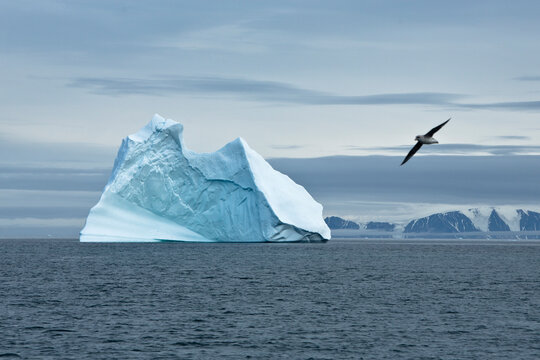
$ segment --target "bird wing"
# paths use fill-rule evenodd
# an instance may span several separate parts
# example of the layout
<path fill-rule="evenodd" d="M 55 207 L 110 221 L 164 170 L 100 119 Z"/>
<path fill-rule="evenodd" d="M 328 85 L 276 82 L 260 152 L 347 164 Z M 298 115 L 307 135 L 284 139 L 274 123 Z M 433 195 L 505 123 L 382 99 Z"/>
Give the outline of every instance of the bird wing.
<path fill-rule="evenodd" d="M 448 119 L 448 120 L 430 130 L 429 132 L 425 134 L 425 136 L 430 137 L 431 137 L 445 125 L 451 118 Z"/>
<path fill-rule="evenodd" d="M 422 144 L 421 142 L 417 142 L 414 146 L 409 152 L 403 161 L 400 166 L 406 163 L 417 151 L 421 148 Z"/>

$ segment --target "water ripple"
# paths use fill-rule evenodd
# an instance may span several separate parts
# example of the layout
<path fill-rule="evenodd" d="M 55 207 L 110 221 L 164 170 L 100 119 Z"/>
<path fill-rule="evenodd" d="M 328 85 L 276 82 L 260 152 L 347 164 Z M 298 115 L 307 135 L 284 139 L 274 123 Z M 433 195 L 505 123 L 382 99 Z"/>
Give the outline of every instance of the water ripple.
<path fill-rule="evenodd" d="M 444 359 L 448 358 L 471 359 L 540 359 L 540 283 L 537 278 L 540 265 L 540 247 L 538 243 L 513 243 L 507 246 L 486 242 L 461 244 L 426 242 L 420 244 L 378 241 L 331 241 L 325 244 L 82 244 L 74 241 L 2 240 L 0 258 L 0 335 L 0 358 L 87 359 L 127 358 L 132 359 L 292 359 Z"/>

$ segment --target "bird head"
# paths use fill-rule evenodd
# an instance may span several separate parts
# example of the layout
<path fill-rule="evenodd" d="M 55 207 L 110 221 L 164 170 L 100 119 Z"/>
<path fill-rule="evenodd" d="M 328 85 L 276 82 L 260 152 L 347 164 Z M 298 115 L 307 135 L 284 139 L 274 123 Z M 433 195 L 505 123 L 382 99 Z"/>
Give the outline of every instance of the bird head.
<path fill-rule="evenodd" d="M 417 135 L 414 140 L 417 141 L 421 140 L 420 139 L 420 135 Z"/>

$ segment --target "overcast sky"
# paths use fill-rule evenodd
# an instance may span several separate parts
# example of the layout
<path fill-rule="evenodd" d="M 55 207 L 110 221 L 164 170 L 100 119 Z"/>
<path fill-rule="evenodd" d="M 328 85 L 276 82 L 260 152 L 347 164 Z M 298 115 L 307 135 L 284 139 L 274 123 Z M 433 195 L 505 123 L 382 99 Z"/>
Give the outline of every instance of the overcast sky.
<path fill-rule="evenodd" d="M 417 209 L 416 202 L 434 206 L 469 202 L 496 204 L 536 204 L 535 173 L 530 171 L 537 158 L 517 155 L 540 155 L 540 41 L 540 2 L 530 1 L 275 1 L 0 1 L 0 210 L 0 237 L 21 234 L 40 236 L 46 227 L 51 235 L 74 234 L 105 183 L 121 139 L 146 124 L 155 112 L 184 123 L 187 146 L 197 151 L 213 151 L 239 135 L 266 158 L 316 158 L 332 156 L 337 168 L 318 174 L 327 188 L 303 181 L 332 213 L 361 218 L 371 211 L 390 218 L 396 217 L 395 203 Z M 363 205 L 351 206 L 332 191 L 348 173 L 347 166 L 355 166 L 354 177 L 374 177 L 380 185 L 387 174 L 383 168 L 357 167 L 368 162 L 365 155 L 386 155 L 380 163 L 394 166 L 413 144 L 413 138 L 452 116 L 452 121 L 436 135 L 441 145 L 426 147 L 404 167 L 392 168 L 391 177 L 406 175 L 418 187 L 392 190 L 397 196 L 389 200 L 382 185 L 366 194 L 362 187 L 345 187 Z M 470 188 L 495 188 L 491 195 L 473 196 L 476 191 L 459 193 L 456 178 L 426 175 L 432 160 L 443 169 L 465 169 L 473 154 L 488 160 L 475 163 L 474 170 L 492 177 L 476 177 Z M 420 190 L 430 178 L 441 181 L 436 200 L 406 196 Z M 496 180 L 506 176 L 504 170 L 533 177 L 522 187 L 516 175 L 514 193 Z M 304 165 L 293 168 L 309 170 L 310 160 L 294 160 Z M 47 213 L 34 208 L 55 208 Z M 304 179 L 297 171 L 292 178 Z"/>

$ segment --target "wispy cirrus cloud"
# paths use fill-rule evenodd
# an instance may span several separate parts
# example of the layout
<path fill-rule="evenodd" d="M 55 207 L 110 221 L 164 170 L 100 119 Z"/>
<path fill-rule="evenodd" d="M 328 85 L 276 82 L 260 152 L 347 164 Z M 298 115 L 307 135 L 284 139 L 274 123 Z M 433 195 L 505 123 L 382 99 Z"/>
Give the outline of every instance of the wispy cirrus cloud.
<path fill-rule="evenodd" d="M 277 103 L 287 103 L 303 105 L 355 105 L 359 106 L 372 105 L 420 105 L 441 107 L 450 109 L 479 110 L 540 111 L 540 101 L 517 101 L 484 103 L 462 102 L 471 96 L 463 94 L 436 92 L 388 93 L 361 95 L 343 95 L 299 87 L 289 83 L 241 78 L 233 78 L 214 76 L 166 76 L 151 78 L 89 77 L 80 77 L 71 79 L 67 85 L 72 87 L 85 89 L 96 94 L 115 96 L 132 95 L 167 96 L 177 95 L 200 96 L 215 96 L 230 97 L 242 100 Z"/>
<path fill-rule="evenodd" d="M 85 77 L 75 78 L 70 81 L 68 86 L 86 89 L 94 93 L 106 95 L 145 95 L 164 96 L 177 94 L 198 95 L 231 96 L 247 100 L 265 102 L 291 103 L 309 105 L 383 105 L 404 104 L 449 105 L 454 101 L 465 96 L 459 94 L 430 92 L 406 93 L 394 93 L 352 96 L 346 95 L 338 95 L 326 92 L 298 87 L 291 84 L 280 82 L 248 79 L 207 76 L 201 77 L 183 76 L 181 77 L 168 77 L 147 79 L 129 78 L 97 78 Z"/>
<path fill-rule="evenodd" d="M 463 103 L 453 104 L 459 108 L 469 109 L 490 110 L 500 110 L 523 111 L 536 111 L 540 110 L 540 101 L 514 101 L 510 102 L 505 102 L 483 103 Z"/>
<path fill-rule="evenodd" d="M 502 140 L 516 140 L 520 141 L 529 140 L 532 138 L 528 136 L 514 135 L 508 135 L 504 136 L 495 136 L 491 138 Z"/>
<path fill-rule="evenodd" d="M 270 146 L 272 149 L 281 150 L 293 150 L 303 148 L 306 146 L 302 145 L 272 145 Z"/>

